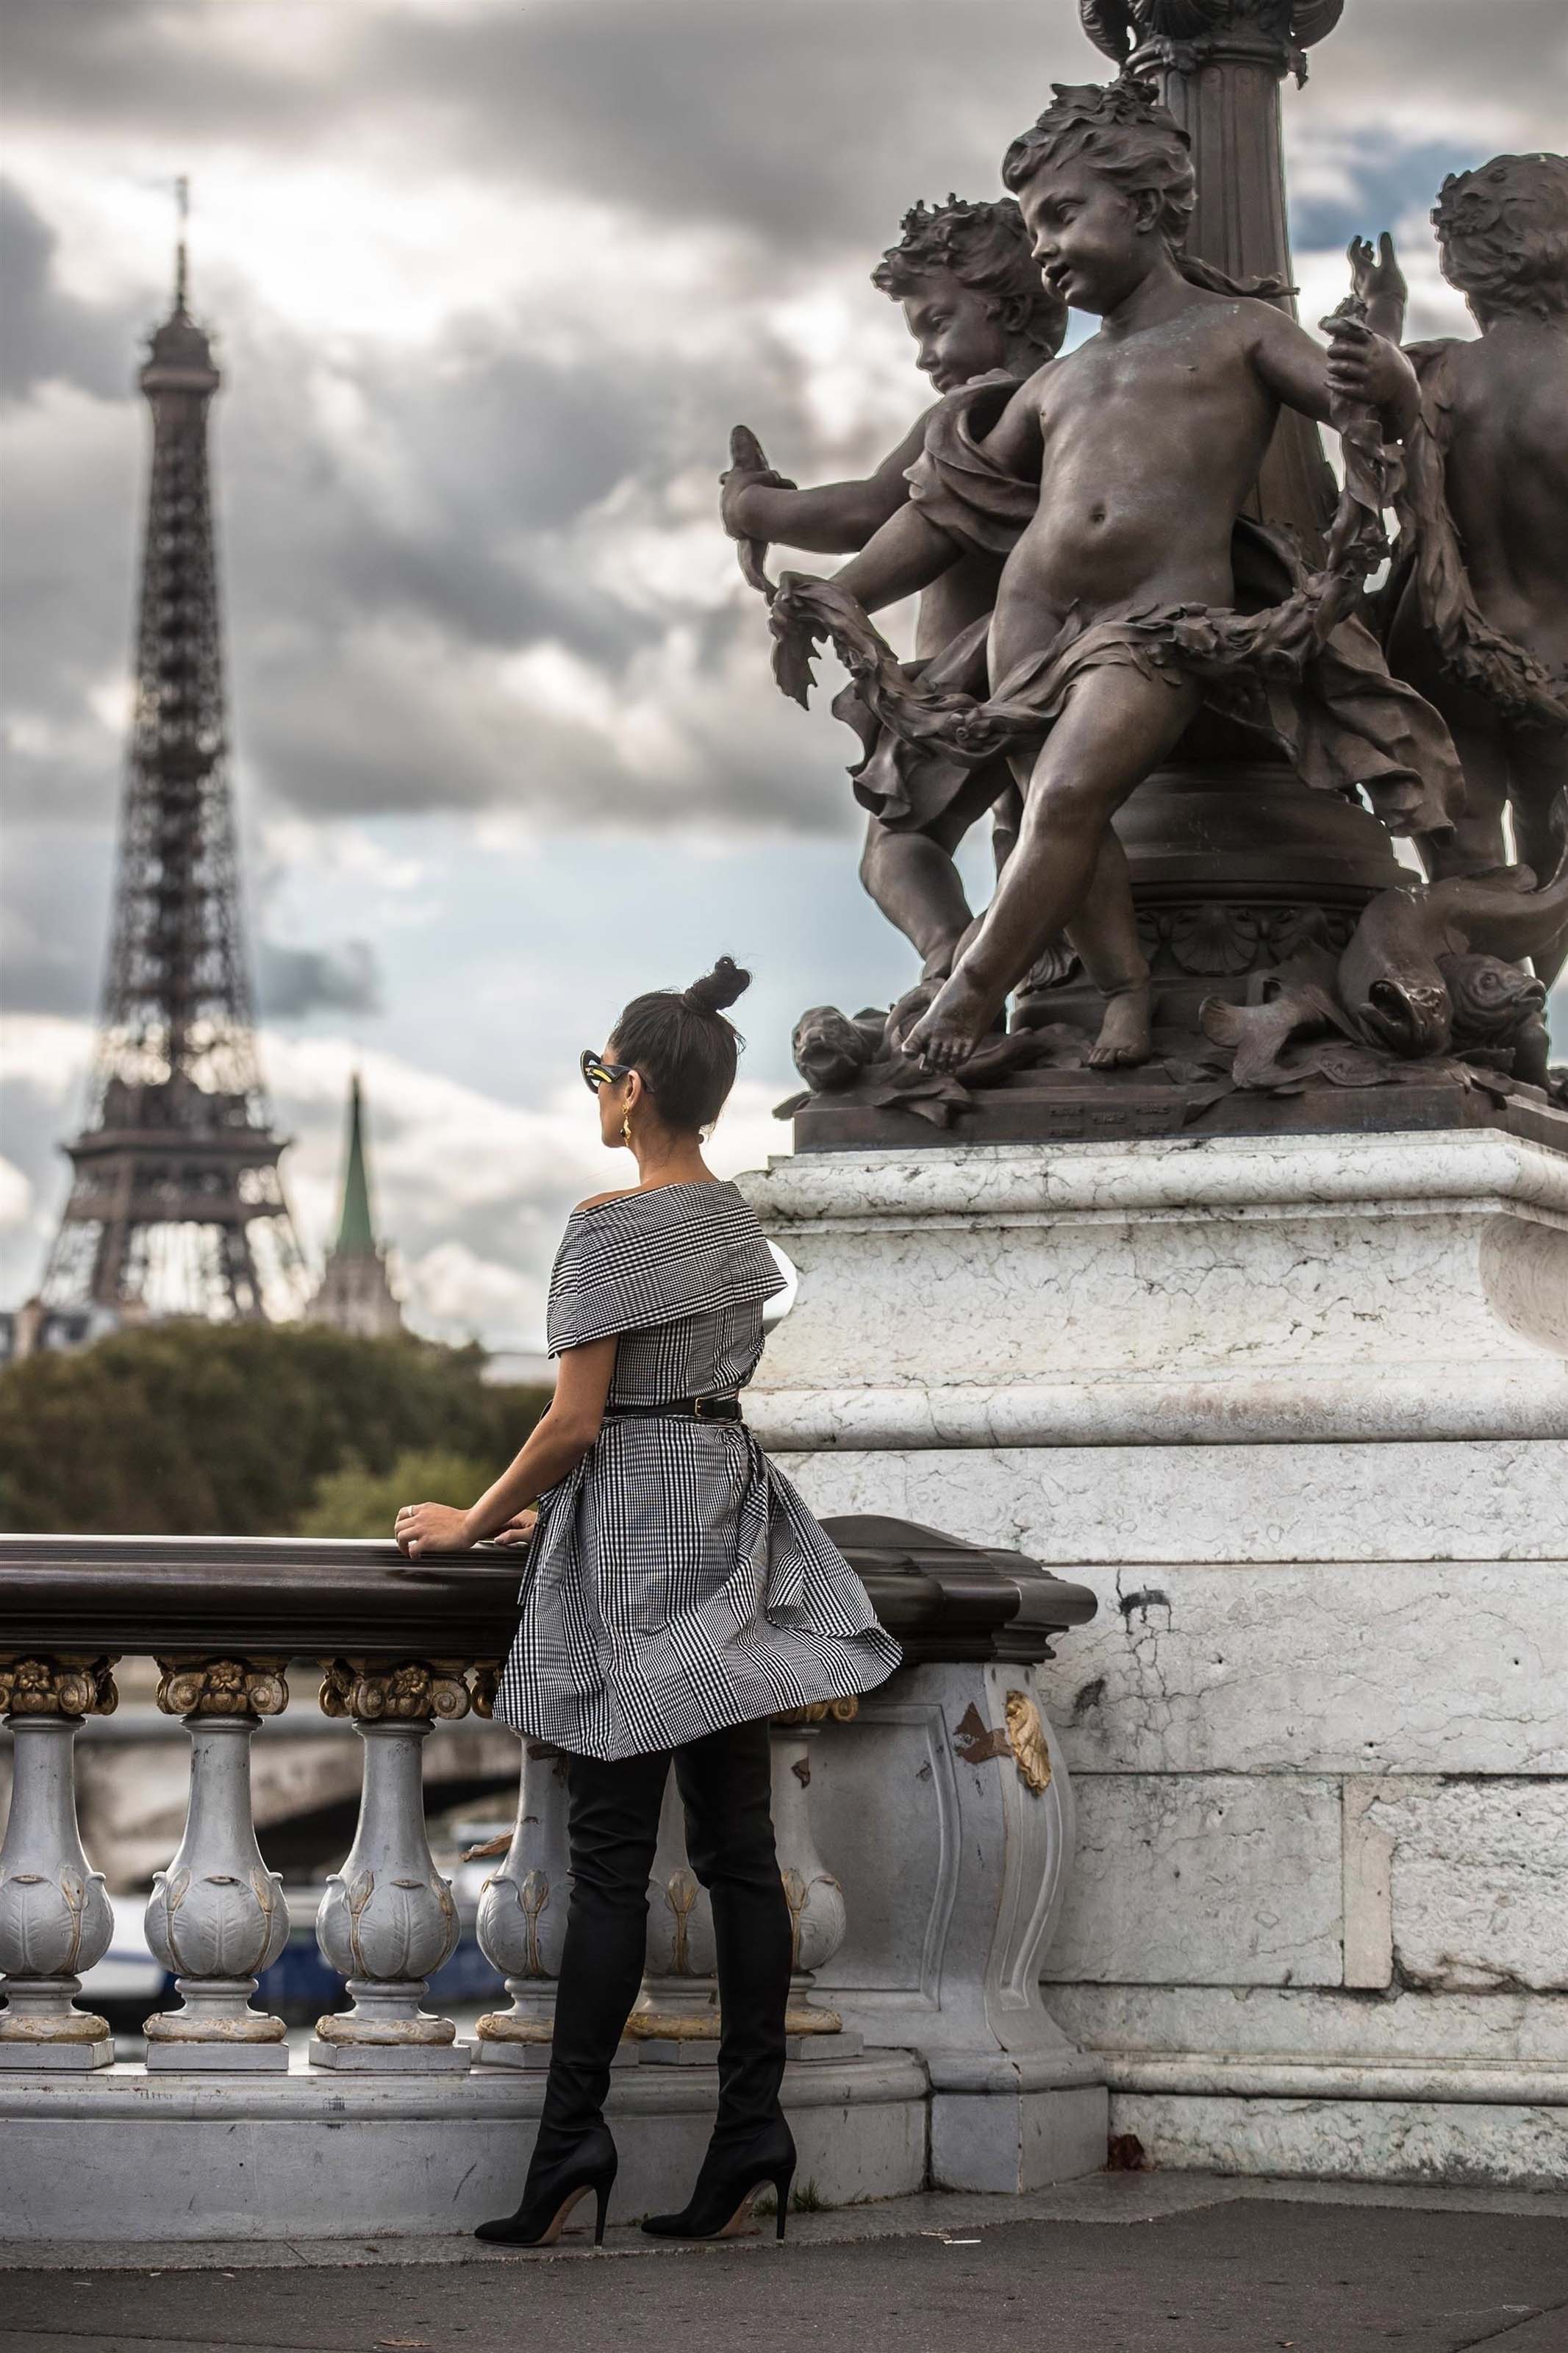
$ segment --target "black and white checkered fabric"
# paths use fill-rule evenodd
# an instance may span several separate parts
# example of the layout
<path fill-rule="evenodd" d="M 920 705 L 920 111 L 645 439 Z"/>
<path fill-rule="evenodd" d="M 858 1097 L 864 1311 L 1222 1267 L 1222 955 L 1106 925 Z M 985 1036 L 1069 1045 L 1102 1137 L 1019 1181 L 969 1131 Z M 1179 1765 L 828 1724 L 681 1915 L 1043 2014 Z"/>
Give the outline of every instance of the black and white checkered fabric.
<path fill-rule="evenodd" d="M 900 1647 L 877 1620 L 861 1582 L 743 1424 L 672 1419 L 610 1419 L 578 1467 L 544 1497 L 521 1594 L 521 1626 L 502 1675 L 495 1713 L 518 1731 L 605 1761 L 675 1746 L 730 1725 L 875 1687 L 899 1664 Z M 628 1406 L 737 1392 L 752 1377 L 763 1346 L 762 1304 L 784 1285 L 752 1209 L 732 1184 L 671 1185 L 573 1212 L 552 1276 L 547 1323 L 552 1355 L 616 1334 L 620 1339 L 608 1400 Z"/>

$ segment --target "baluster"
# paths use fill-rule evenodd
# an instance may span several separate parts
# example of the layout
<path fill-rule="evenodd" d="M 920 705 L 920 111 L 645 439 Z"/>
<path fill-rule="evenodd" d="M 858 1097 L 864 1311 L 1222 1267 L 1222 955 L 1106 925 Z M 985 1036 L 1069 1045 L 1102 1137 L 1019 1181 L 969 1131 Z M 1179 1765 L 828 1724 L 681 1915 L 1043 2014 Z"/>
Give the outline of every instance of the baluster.
<path fill-rule="evenodd" d="M 647 1973 L 641 1996 L 627 2023 L 626 2035 L 637 2042 L 642 2060 L 669 2063 L 705 2063 L 713 2059 L 721 2029 L 716 1977 L 716 1947 L 710 1902 L 692 1871 L 686 1849 L 684 1813 L 673 1771 L 665 1787 L 656 1854 L 650 1876 Z"/>
<path fill-rule="evenodd" d="M 191 1788 L 184 1837 L 170 1866 L 156 1874 L 144 1918 L 148 1943 L 155 1957 L 174 1973 L 182 2007 L 146 2020 L 148 2070 L 288 2071 L 289 2056 L 284 2021 L 251 2008 L 259 1973 L 279 1957 L 288 1942 L 289 1925 L 281 1878 L 267 1870 L 255 1836 L 251 1796 L 251 1744 L 261 1719 L 282 1713 L 289 1697 L 282 1659 L 187 1662 L 161 1658 L 157 1705 L 163 1714 L 182 1716 L 191 1742 Z"/>
<path fill-rule="evenodd" d="M 786 1712 L 771 1719 L 772 1803 L 780 1869 L 792 1923 L 792 1976 L 786 2026 L 790 2037 L 835 2037 L 832 2044 L 791 2054 L 841 2057 L 860 2047 L 860 2036 L 846 2037 L 840 2015 L 812 2000 L 814 1974 L 826 1966 L 842 1947 L 847 1926 L 843 1889 L 825 1865 L 816 1846 L 809 1797 L 815 1750 L 826 1720 L 852 1721 L 858 1703 L 851 1697 Z"/>
<path fill-rule="evenodd" d="M 326 1664 L 320 1702 L 328 1716 L 351 1718 L 364 1745 L 362 1803 L 354 1841 L 341 1872 L 331 1876 L 316 1918 L 317 1943 L 330 1966 L 346 1978 L 351 2010 L 320 2018 L 310 2057 L 318 2065 L 357 2071 L 459 2072 L 470 2065 L 470 2046 L 457 2044 L 454 2021 L 420 2010 L 429 1978 L 454 1952 L 461 1932 L 450 1885 L 437 1871 L 426 1833 L 420 1752 L 437 1717 L 452 1722 L 468 1714 L 471 1700 L 460 1663 L 410 1662 L 392 1667 L 339 1659 Z"/>
<path fill-rule="evenodd" d="M 569 1892 L 566 1763 L 561 1752 L 540 1741 L 524 1742 L 516 1824 L 503 1862 L 484 1883 L 478 1912 L 477 1935 L 483 1955 L 505 1975 L 511 2009 L 484 2016 L 477 2024 L 479 2062 L 522 2068 L 547 2066 Z"/>
<path fill-rule="evenodd" d="M 89 1870 L 80 1840 L 75 1799 L 74 1743 L 86 1715 L 112 1713 L 118 1703 L 110 1657 L 0 1659 L 0 1701 L 14 1737 L 13 1788 L 5 1841 L 0 1849 L 0 1981 L 9 2005 L 0 2016 L 0 2069 L 88 2070 L 112 2063 L 113 2042 L 106 2020 L 74 2007 L 83 1970 L 90 1969 L 110 1947 L 114 1918 L 101 1873 Z"/>

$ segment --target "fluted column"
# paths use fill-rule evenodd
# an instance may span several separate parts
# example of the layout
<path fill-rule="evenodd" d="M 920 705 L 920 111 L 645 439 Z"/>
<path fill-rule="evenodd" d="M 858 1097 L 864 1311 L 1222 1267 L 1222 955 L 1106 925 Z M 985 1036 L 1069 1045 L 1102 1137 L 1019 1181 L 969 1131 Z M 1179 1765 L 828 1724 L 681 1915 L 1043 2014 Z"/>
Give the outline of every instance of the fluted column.
<path fill-rule="evenodd" d="M 289 2060 L 284 2021 L 250 2007 L 260 1972 L 279 1957 L 289 1939 L 289 1921 L 282 1880 L 266 1869 L 255 1835 L 251 1798 L 251 1741 L 261 1719 L 282 1713 L 289 1697 L 281 1659 L 189 1662 L 160 1659 L 159 1710 L 182 1716 L 191 1741 L 191 1789 L 184 1837 L 171 1865 L 156 1875 L 145 1916 L 147 1940 L 155 1957 L 174 1973 L 181 2008 L 146 2020 L 148 2069 L 287 2072 Z"/>
<path fill-rule="evenodd" d="M 841 2035 L 842 2017 L 812 1999 L 813 1976 L 830 1962 L 843 1944 L 848 1920 L 841 1884 L 825 1865 L 816 1846 L 810 1799 L 813 1769 L 825 1720 L 851 1721 L 858 1710 L 857 1699 L 818 1704 L 774 1717 L 771 1722 L 772 1804 L 781 1875 L 790 1912 L 792 1930 L 792 1977 L 787 2027 L 791 2036 Z"/>
<path fill-rule="evenodd" d="M 478 1910 L 477 1935 L 482 1953 L 505 1977 L 511 2007 L 479 2019 L 477 2029 L 479 2063 L 521 2067 L 547 2065 L 569 1894 L 566 1759 L 544 1742 L 524 1742 L 516 1825 L 503 1862 L 484 1884 Z"/>
<path fill-rule="evenodd" d="M 1163 100 L 1191 139 L 1198 196 L 1187 239 L 1188 252 L 1242 279 L 1291 273 L 1282 155 L 1280 84 L 1287 73 L 1306 79 L 1306 49 L 1333 31 L 1343 0 L 1205 0 L 1195 9 L 1189 0 L 1080 0 L 1080 15 L 1090 38 L 1121 65 L 1128 61 L 1158 76 Z M 1299 531 L 1309 547 L 1318 547 L 1332 513 L 1336 491 L 1315 424 L 1289 409 L 1280 415 L 1247 511 Z M 1281 297 L 1281 307 L 1294 312 L 1294 301 Z"/>
<path fill-rule="evenodd" d="M 35 1658 L 0 1660 L 0 1702 L 15 1740 L 13 1786 L 5 1838 L 0 1849 L 0 1986 L 8 2004 L 0 2017 L 0 2069 L 88 2070 L 111 2063 L 114 2047 L 106 2020 L 74 2007 L 82 1974 L 104 1956 L 112 1936 L 113 1915 L 101 1873 L 90 1870 L 81 1844 L 75 1801 L 74 1744 L 87 1714 L 110 1714 L 118 1704 L 110 1659 Z"/>
<path fill-rule="evenodd" d="M 320 1698 L 326 1715 L 351 1717 L 364 1745 L 362 1804 L 353 1845 L 341 1871 L 330 1877 L 317 1916 L 317 1942 L 329 1965 L 346 1979 L 351 2010 L 320 2018 L 310 2054 L 315 2064 L 353 2071 L 461 2072 L 470 2064 L 469 2047 L 457 2044 L 454 2021 L 421 2010 L 428 1978 L 456 1950 L 460 1928 L 450 1886 L 436 1869 L 425 1828 L 421 1751 L 437 1718 L 452 1722 L 468 1714 L 472 1702 L 460 1663 L 409 1661 L 391 1668 L 337 1659 L 327 1665 Z"/>

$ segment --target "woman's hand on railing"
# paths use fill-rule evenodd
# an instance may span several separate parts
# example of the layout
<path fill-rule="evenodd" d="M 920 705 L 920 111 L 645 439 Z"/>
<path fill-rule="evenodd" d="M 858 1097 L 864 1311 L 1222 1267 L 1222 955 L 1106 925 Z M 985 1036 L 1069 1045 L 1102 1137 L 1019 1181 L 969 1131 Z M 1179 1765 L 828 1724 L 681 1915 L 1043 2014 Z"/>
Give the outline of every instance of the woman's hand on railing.
<path fill-rule="evenodd" d="M 512 1548 L 526 1546 L 531 1540 L 538 1520 L 537 1507 L 530 1506 L 519 1512 L 489 1541 L 496 1546 Z"/>
<path fill-rule="evenodd" d="M 410 1558 L 420 1558 L 428 1554 L 444 1554 L 468 1550 L 476 1541 L 469 1526 L 469 1514 L 462 1509 L 430 1502 L 401 1507 L 395 1518 L 395 1537 L 401 1550 Z"/>

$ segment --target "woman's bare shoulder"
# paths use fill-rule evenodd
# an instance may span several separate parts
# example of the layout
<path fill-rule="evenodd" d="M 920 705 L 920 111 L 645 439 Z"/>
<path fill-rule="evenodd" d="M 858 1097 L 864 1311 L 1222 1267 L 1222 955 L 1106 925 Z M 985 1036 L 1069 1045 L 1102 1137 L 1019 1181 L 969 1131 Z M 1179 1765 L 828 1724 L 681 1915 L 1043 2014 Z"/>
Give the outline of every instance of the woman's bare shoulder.
<path fill-rule="evenodd" d="M 639 1188 L 622 1188 L 606 1192 L 589 1198 L 576 1205 L 571 1214 L 574 1215 L 598 1208 L 608 1203 L 627 1198 Z"/>

